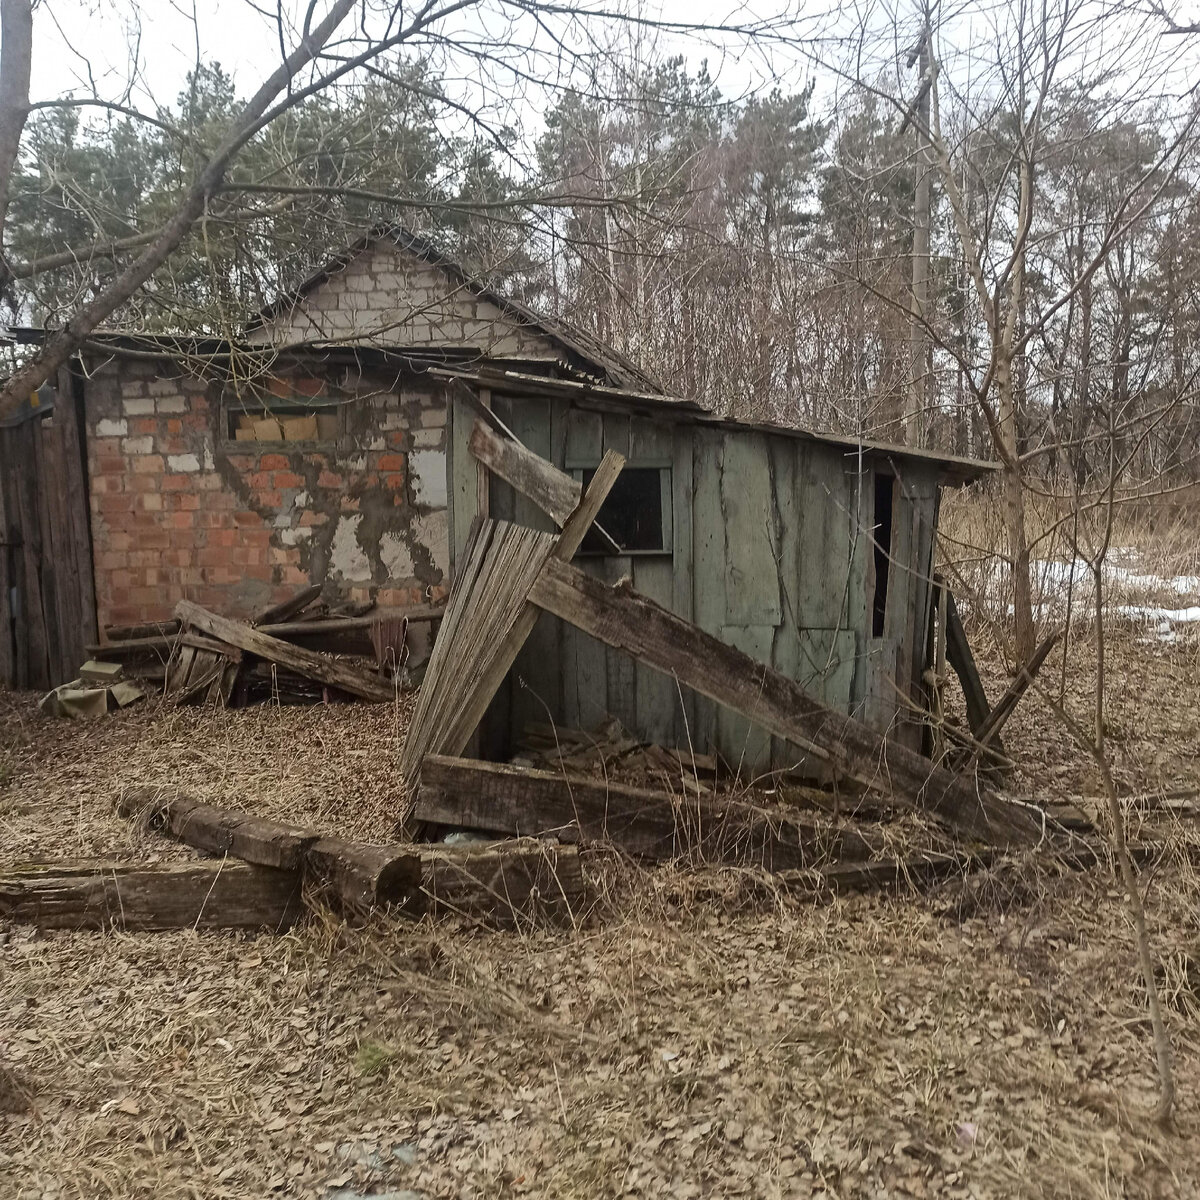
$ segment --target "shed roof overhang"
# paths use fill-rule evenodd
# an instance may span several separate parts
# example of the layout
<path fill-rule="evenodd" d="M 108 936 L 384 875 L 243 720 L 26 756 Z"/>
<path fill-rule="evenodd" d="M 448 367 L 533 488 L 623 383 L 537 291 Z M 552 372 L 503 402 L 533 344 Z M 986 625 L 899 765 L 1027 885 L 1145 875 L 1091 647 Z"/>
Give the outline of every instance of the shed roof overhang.
<path fill-rule="evenodd" d="M 800 426 L 719 417 L 692 400 L 592 384 L 584 381 L 566 380 L 501 369 L 466 369 L 432 366 L 430 375 L 509 394 L 575 400 L 581 407 L 652 412 L 665 418 L 719 428 L 789 437 L 826 445 L 850 456 L 861 456 L 877 461 L 882 459 L 899 463 L 919 463 L 935 469 L 941 482 L 952 486 L 970 483 L 1000 470 L 1000 463 Z"/>

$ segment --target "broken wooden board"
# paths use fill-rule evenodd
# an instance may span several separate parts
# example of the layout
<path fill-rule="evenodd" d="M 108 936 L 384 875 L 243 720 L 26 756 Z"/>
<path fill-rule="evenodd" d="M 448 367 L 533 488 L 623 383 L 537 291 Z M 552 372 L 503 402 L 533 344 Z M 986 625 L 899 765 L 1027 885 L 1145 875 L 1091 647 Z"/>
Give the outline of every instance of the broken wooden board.
<path fill-rule="evenodd" d="M 229 645 L 285 667 L 301 675 L 340 689 L 359 698 L 377 702 L 386 702 L 395 698 L 394 687 L 379 677 L 332 660 L 271 636 L 244 623 L 219 616 L 189 601 L 183 600 L 176 605 L 176 614 L 185 626 L 190 625 Z"/>
<path fill-rule="evenodd" d="M 564 562 L 551 559 L 530 592 L 531 602 L 607 644 L 623 650 L 708 697 L 736 711 L 763 729 L 805 748 L 831 765 L 837 777 L 853 780 L 904 805 L 937 816 L 960 835 L 998 844 L 1028 844 L 1038 839 L 1045 821 L 1031 808 L 1006 801 L 984 787 L 936 766 L 922 755 L 885 739 L 857 720 L 820 704 L 790 680 L 621 584 L 611 588 Z"/>
<path fill-rule="evenodd" d="M 425 759 L 414 817 L 425 825 L 459 827 L 520 836 L 553 836 L 568 842 L 615 844 L 633 855 L 653 860 L 669 860 L 692 854 L 702 860 L 758 866 L 770 870 L 801 868 L 832 860 L 869 857 L 877 848 L 876 840 L 852 828 L 807 820 L 792 813 L 733 802 L 677 797 L 664 792 L 609 783 L 601 780 L 458 758 L 431 756 Z"/>
<path fill-rule="evenodd" d="M 548 514 L 561 529 L 578 504 L 583 491 L 580 483 L 513 438 L 500 436 L 481 420 L 476 420 L 468 445 L 470 452 L 477 460 Z"/>
<path fill-rule="evenodd" d="M 320 597 L 322 590 L 322 584 L 311 584 L 300 589 L 290 597 L 262 610 L 252 618 L 250 623 L 256 627 L 279 622 L 291 621 Z"/>
<path fill-rule="evenodd" d="M 577 922 L 587 910 L 587 891 L 576 846 L 535 839 L 421 847 L 421 892 L 405 908 L 414 915 L 425 913 L 434 916 L 452 914 L 481 920 L 502 927 L 516 926 L 526 921 Z"/>
<path fill-rule="evenodd" d="M 46 929 L 119 929 L 133 931 L 184 929 L 287 929 L 301 914 L 300 873 L 250 865 L 236 860 L 195 863 L 141 864 L 100 862 L 38 864 L 0 871 L 0 916 Z"/>
<path fill-rule="evenodd" d="M 622 455 L 606 452 L 586 491 L 558 537 L 507 523 L 480 518 L 473 528 L 410 723 L 401 758 L 401 774 L 410 802 L 423 760 L 428 753 L 461 754 L 538 620 L 538 611 L 528 603 L 528 591 L 551 556 L 567 561 L 575 554 L 625 463 Z"/>

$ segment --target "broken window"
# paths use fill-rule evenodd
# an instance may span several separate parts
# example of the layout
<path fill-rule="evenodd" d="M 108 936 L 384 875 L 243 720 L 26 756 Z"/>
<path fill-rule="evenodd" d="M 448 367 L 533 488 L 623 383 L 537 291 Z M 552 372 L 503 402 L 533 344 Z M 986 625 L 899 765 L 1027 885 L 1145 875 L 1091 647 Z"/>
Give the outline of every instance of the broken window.
<path fill-rule="evenodd" d="M 312 376 L 274 376 L 245 385 L 239 395 L 226 395 L 225 406 L 226 433 L 229 438 L 238 441 L 328 442 L 336 440 L 339 434 L 339 405 L 342 399 L 326 380 Z"/>
<path fill-rule="evenodd" d="M 667 467 L 625 466 L 600 510 L 595 522 L 620 548 L 619 552 L 594 526 L 583 539 L 580 554 L 637 554 L 670 553 L 672 548 L 671 468 Z M 586 489 L 595 473 L 596 467 L 576 468 L 573 473 Z"/>
<path fill-rule="evenodd" d="M 872 636 L 879 637 L 884 636 L 892 539 L 893 517 L 894 477 L 877 472 L 874 477 L 873 547 L 874 557 L 874 590 L 872 606 Z"/>

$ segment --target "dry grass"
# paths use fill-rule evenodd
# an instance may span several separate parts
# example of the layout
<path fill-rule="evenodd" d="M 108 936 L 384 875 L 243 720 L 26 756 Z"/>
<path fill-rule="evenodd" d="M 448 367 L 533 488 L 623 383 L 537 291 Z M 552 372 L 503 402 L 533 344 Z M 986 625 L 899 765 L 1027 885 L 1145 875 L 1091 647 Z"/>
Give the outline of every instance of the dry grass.
<path fill-rule="evenodd" d="M 285 937 L 0 932 L 0 1054 L 33 1107 L 0 1117 L 0 1195 L 39 1197 L 310 1197 L 407 1189 L 425 1197 L 810 1196 L 1191 1196 L 1200 1192 L 1200 927 L 1190 828 L 1145 818 L 1175 848 L 1148 877 L 1148 901 L 1178 1058 L 1181 1101 L 1177 1133 L 1160 1134 L 1140 1116 L 1153 1100 L 1153 1061 L 1130 935 L 1112 875 L 1060 872 L 1022 861 L 921 896 L 802 903 L 739 871 L 640 871 L 605 857 L 589 864 L 609 901 L 578 929 L 495 934 L 449 923 L 344 925 L 316 919 Z M 393 763 L 404 716 L 381 708 L 131 711 L 88 725 L 40 719 L 28 697 L 0 699 L 0 757 L 12 766 L 0 792 L 0 856 L 179 855 L 168 843 L 143 841 L 110 812 L 122 786 L 159 782 L 368 837 L 388 834 L 398 789 Z M 1114 736 L 1121 782 L 1132 792 L 1200 784 L 1199 688 L 1188 646 L 1145 648 L 1131 639 L 1114 646 Z M 1095 790 L 1086 765 L 1034 704 L 1018 711 L 1006 740 L 1028 768 L 1020 782 L 1046 795 L 1087 798 Z M 1071 704 L 1086 703 L 1088 662 L 1073 659 Z M 993 695 L 1004 679 L 985 663 Z"/>

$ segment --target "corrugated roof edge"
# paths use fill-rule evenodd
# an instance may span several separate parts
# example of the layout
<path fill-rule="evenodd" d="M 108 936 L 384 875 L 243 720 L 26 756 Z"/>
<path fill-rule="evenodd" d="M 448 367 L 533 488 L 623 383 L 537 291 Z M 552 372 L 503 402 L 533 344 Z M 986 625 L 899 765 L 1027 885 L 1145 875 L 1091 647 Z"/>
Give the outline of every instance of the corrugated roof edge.
<path fill-rule="evenodd" d="M 366 231 L 346 247 L 331 256 L 314 272 L 259 311 L 245 326 L 247 332 L 260 327 L 292 306 L 377 241 L 388 239 L 404 250 L 432 263 L 456 278 L 460 284 L 527 324 L 539 329 L 565 349 L 618 384 L 658 392 L 659 384 L 625 355 L 565 321 L 539 314 L 521 302 L 496 291 L 481 279 L 472 275 L 431 241 L 397 222 L 383 222 Z"/>
<path fill-rule="evenodd" d="M 432 367 L 429 374 L 502 391 L 510 387 L 514 392 L 575 399 L 599 406 L 606 404 L 629 408 L 650 408 L 667 411 L 680 418 L 711 426 L 793 437 L 837 447 L 848 453 L 925 463 L 937 468 L 942 482 L 954 484 L 967 484 L 999 470 L 999 463 L 799 426 L 718 417 L 694 401 L 662 394 L 651 394 L 571 380 L 561 380 L 510 371 L 492 370 L 465 371 L 448 367 Z"/>

